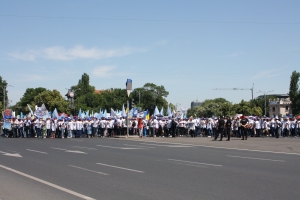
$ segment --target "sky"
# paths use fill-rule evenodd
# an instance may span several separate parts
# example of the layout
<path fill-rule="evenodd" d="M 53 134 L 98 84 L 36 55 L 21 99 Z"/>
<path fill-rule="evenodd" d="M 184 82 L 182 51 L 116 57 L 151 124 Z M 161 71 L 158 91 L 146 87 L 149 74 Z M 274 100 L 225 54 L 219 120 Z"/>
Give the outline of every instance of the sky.
<path fill-rule="evenodd" d="M 272 94 L 285 94 L 289 92 L 290 76 L 294 70 L 300 71 L 300 0 L 209 0 L 105 0 L 0 0 L 0 76 L 11 85 L 7 89 L 11 106 L 20 100 L 27 88 L 43 87 L 51 90 L 56 89 L 63 95 L 67 93 L 67 88 L 77 84 L 83 73 L 90 75 L 90 84 L 100 90 L 112 88 L 125 88 L 126 79 L 132 79 L 132 89 L 142 87 L 146 82 L 164 86 L 169 93 L 166 101 L 183 108 L 190 108 L 192 100 L 203 101 L 207 99 L 224 98 L 233 103 L 238 103 L 243 99 L 248 101 L 252 98 L 251 89 L 254 83 L 254 97 L 267 93 Z M 233 88 L 245 88 L 245 90 L 230 90 Z M 213 90 L 217 88 L 229 90 Z"/>

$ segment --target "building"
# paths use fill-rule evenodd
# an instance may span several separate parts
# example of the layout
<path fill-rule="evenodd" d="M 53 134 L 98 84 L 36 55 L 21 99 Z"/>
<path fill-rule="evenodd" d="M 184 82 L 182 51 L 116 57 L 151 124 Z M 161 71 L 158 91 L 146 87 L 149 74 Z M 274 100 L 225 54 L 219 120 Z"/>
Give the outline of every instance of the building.
<path fill-rule="evenodd" d="M 276 98 L 283 99 L 289 98 L 289 95 L 287 94 L 267 94 L 266 97 L 272 97 Z M 261 95 L 256 98 L 263 99 L 265 98 L 265 95 Z"/>
<path fill-rule="evenodd" d="M 269 95 L 277 98 L 272 99 L 269 99 L 269 115 L 270 117 L 281 116 L 287 116 L 291 114 L 292 114 L 291 103 L 291 101 L 288 95 L 280 95 L 282 96 L 275 95 Z"/>
<path fill-rule="evenodd" d="M 191 109 L 197 106 L 201 106 L 203 102 L 198 102 L 198 100 L 194 100 L 196 101 L 192 101 L 191 104 Z"/>

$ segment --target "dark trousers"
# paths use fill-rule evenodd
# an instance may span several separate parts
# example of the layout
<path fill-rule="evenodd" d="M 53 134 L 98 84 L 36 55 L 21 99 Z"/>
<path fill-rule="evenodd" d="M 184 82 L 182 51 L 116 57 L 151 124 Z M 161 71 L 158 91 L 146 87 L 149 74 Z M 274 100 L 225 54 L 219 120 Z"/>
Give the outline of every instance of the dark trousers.
<path fill-rule="evenodd" d="M 31 137 L 30 128 L 29 126 L 25 126 L 25 130 L 26 138 L 27 138 Z"/>
<path fill-rule="evenodd" d="M 247 134 L 248 129 L 242 126 L 241 128 L 242 138 L 242 139 L 246 139 L 247 141 L 248 132 Z"/>
<path fill-rule="evenodd" d="M 220 134 L 220 140 L 222 140 L 223 136 L 224 128 L 219 128 L 218 131 L 219 132 L 215 134 L 215 141 L 217 139 L 219 134 Z"/>
<path fill-rule="evenodd" d="M 37 137 L 41 137 L 41 129 L 40 128 L 36 128 Z"/>
<path fill-rule="evenodd" d="M 77 130 L 76 132 L 76 136 L 74 137 L 78 138 L 81 137 L 82 131 L 83 130 Z"/>
<path fill-rule="evenodd" d="M 97 133 L 97 129 L 99 128 L 95 127 L 92 127 L 92 134 L 93 138 Z"/>
<path fill-rule="evenodd" d="M 116 135 L 120 135 L 121 131 L 120 133 L 120 127 L 114 127 L 114 134 Z"/>
<path fill-rule="evenodd" d="M 107 129 L 108 133 L 108 136 L 111 137 L 112 137 L 112 130 L 114 129 L 109 128 Z"/>
<path fill-rule="evenodd" d="M 191 137 L 195 137 L 195 130 L 190 129 L 189 131 L 191 136 Z"/>
<path fill-rule="evenodd" d="M 48 138 L 51 137 L 51 129 L 47 129 L 47 136 Z"/>
<path fill-rule="evenodd" d="M 15 138 L 17 138 L 17 129 L 18 131 L 17 127 L 13 127 L 12 130 L 14 139 Z"/>
<path fill-rule="evenodd" d="M 23 132 L 23 127 L 20 127 L 18 130 L 18 134 L 20 135 L 17 135 L 21 138 L 22 137 L 24 137 Z"/>
<path fill-rule="evenodd" d="M 261 129 L 256 129 L 256 137 L 261 137 Z"/>
<path fill-rule="evenodd" d="M 230 133 L 231 129 L 232 128 L 228 127 L 226 128 L 226 132 L 228 140 L 230 140 Z"/>

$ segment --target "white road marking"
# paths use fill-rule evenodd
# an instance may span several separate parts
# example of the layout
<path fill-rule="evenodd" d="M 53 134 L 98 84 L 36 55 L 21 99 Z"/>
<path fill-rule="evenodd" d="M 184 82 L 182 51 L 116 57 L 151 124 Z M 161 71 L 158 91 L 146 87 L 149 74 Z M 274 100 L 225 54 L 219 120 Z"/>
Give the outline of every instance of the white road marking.
<path fill-rule="evenodd" d="M 94 200 L 93 198 L 83 195 L 74 191 L 70 190 L 49 182 L 43 180 L 30 175 L 24 173 L 13 169 L 12 168 L 1 165 L 0 166 L 0 167 L 7 170 L 15 173 L 28 178 L 33 180 L 44 184 L 54 188 L 70 194 L 77 197 L 87 200 Z"/>
<path fill-rule="evenodd" d="M 267 159 L 259 158 L 245 157 L 238 156 L 226 155 L 228 157 L 238 158 L 247 159 L 259 160 L 266 161 L 281 162 L 286 162 L 283 160 L 277 160 Z"/>
<path fill-rule="evenodd" d="M 48 153 L 34 150 L 28 149 L 25 150 L 30 151 L 43 154 L 48 154 Z"/>
<path fill-rule="evenodd" d="M 1 153 L 6 156 L 17 157 L 22 157 L 20 154 L 16 153 L 9 153 L 0 151 L 0 153 Z"/>
<path fill-rule="evenodd" d="M 177 143 L 168 142 L 164 142 L 150 141 L 145 141 L 143 142 L 154 143 L 161 144 L 159 143 L 164 144 L 168 144 L 181 145 L 194 146 L 196 145 L 191 144 Z"/>
<path fill-rule="evenodd" d="M 98 146 L 106 148 L 120 149 L 125 150 L 139 149 L 146 149 L 144 148 L 135 148 L 121 147 L 105 146 L 106 145 L 96 145 Z"/>
<path fill-rule="evenodd" d="M 74 150 L 76 151 L 71 150 L 68 150 L 64 152 L 73 153 L 84 154 L 88 154 L 87 153 L 80 151 L 78 151 Z"/>
<path fill-rule="evenodd" d="M 145 141 L 143 142 L 152 143 L 159 143 L 157 144 L 161 143 L 174 144 L 186 145 L 190 145 L 194 147 L 203 147 L 208 148 L 225 149 L 231 150 L 246 151 L 255 152 L 268 153 L 279 154 L 292 155 L 296 155 L 300 156 L 300 153 L 294 153 L 282 152 L 270 151 L 260 150 L 244 149 L 235 148 L 225 147 L 221 147 L 206 145 L 189 144 L 177 143 L 162 142 L 152 141 Z M 137 140 L 132 140 L 130 141 L 134 141 L 141 142 Z"/>
<path fill-rule="evenodd" d="M 92 150 L 98 150 L 95 148 L 84 147 L 78 146 L 73 146 L 73 148 L 85 149 Z"/>
<path fill-rule="evenodd" d="M 154 146 L 169 147 L 193 147 L 195 146 L 183 145 L 167 145 L 153 144 L 141 143 L 139 144 Z"/>
<path fill-rule="evenodd" d="M 58 148 L 52 147 L 49 148 L 60 150 L 67 151 L 67 149 Z"/>
<path fill-rule="evenodd" d="M 146 172 L 142 171 L 126 168 L 121 167 L 110 165 L 109 165 L 101 163 L 96 163 L 96 164 L 105 166 L 115 168 L 121 169 L 134 172 L 140 173 L 144 173 Z"/>
<path fill-rule="evenodd" d="M 133 145 L 125 144 L 123 145 L 136 147 L 147 148 L 156 148 L 154 147 L 149 147 L 143 146 Z"/>
<path fill-rule="evenodd" d="M 87 154 L 87 153 L 80 151 L 73 150 L 75 151 L 71 150 L 58 148 L 50 147 L 50 148 L 64 151 L 68 153 L 74 153 Z"/>
<path fill-rule="evenodd" d="M 208 168 L 203 166 L 197 165 L 195 165 L 183 163 L 175 162 L 171 162 L 171 163 L 179 165 L 192 166 L 194 167 L 205 168 L 207 169 Z"/>
<path fill-rule="evenodd" d="M 195 162 L 189 161 L 179 160 L 173 159 L 169 159 L 167 160 L 180 162 L 187 163 L 198 164 L 203 165 L 214 166 L 218 167 L 222 167 L 223 165 L 210 164 L 206 163 Z"/>
<path fill-rule="evenodd" d="M 103 175 L 110 175 L 106 173 L 105 173 L 92 170 L 87 169 L 72 165 L 67 165 L 70 167 L 71 167 L 83 170 L 95 173 Z"/>

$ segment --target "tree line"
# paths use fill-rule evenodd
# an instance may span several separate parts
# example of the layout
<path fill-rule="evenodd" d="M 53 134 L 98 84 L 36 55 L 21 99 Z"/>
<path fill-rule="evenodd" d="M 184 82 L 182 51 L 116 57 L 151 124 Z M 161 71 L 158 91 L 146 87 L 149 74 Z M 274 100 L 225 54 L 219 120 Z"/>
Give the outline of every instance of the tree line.
<path fill-rule="evenodd" d="M 53 111 L 56 108 L 58 112 L 77 115 L 79 110 L 82 109 L 83 111 L 98 112 L 105 109 L 109 112 L 112 107 L 114 110 L 121 109 L 124 104 L 125 108 L 128 98 L 126 89 L 118 88 L 111 88 L 103 90 L 96 90 L 95 86 L 90 85 L 90 79 L 88 74 L 84 73 L 76 85 L 71 86 L 70 89 L 75 92 L 73 105 L 75 109 L 70 109 L 70 102 L 56 90 L 50 90 L 41 87 L 35 88 L 27 88 L 20 101 L 10 108 L 18 114 L 22 112 L 27 114 L 29 111 L 27 104 L 32 108 L 36 105 L 40 107 L 43 103 L 49 111 Z M 168 103 L 166 99 L 169 93 L 163 86 L 158 86 L 152 83 L 146 83 L 143 87 L 134 89 L 130 94 L 130 98 L 134 100 L 135 106 L 141 109 L 148 109 L 153 114 L 155 106 L 161 108 L 163 107 L 166 112 L 168 105 L 175 109 L 174 105 Z"/>
<path fill-rule="evenodd" d="M 35 88 L 27 88 L 20 100 L 15 105 L 10 107 L 12 109 L 18 114 L 22 113 L 30 113 L 27 104 L 34 108 L 35 105 L 40 106 L 44 104 L 49 111 L 53 111 L 56 108 L 59 112 L 69 114 L 75 113 L 77 115 L 79 109 L 97 112 L 101 109 L 105 109 L 109 111 L 111 107 L 115 110 L 123 108 L 122 107 L 124 103 L 126 108 L 127 98 L 128 100 L 126 89 L 118 88 L 111 88 L 103 90 L 96 90 L 95 86 L 90 86 L 90 79 L 88 74 L 84 73 L 79 80 L 77 84 L 70 87 L 75 93 L 73 105 L 74 104 L 75 110 L 70 108 L 68 100 L 56 90 L 50 90 L 41 87 Z M 234 104 L 223 98 L 218 98 L 214 99 L 208 99 L 203 102 L 202 105 L 187 110 L 187 116 L 213 116 L 225 115 L 231 116 L 238 114 L 261 116 L 263 115 L 265 110 L 264 99 L 258 98 L 248 101 L 242 100 L 240 103 Z M 150 114 L 153 114 L 155 107 L 164 108 L 165 115 L 169 105 L 172 110 L 176 109 L 174 104 L 168 102 L 166 99 L 168 97 L 169 93 L 164 86 L 155 85 L 154 83 L 145 83 L 143 87 L 135 88 L 131 93 L 129 97 L 135 101 L 135 106 L 141 109 L 149 110 Z M 288 93 L 292 102 L 292 110 L 294 115 L 300 115 L 300 94 L 299 83 L 300 73 L 296 71 L 293 71 L 291 76 L 289 93 Z M 6 86 L 9 84 L 0 76 L 0 109 L 3 110 L 3 101 L 4 93 L 6 94 L 5 98 L 6 106 L 7 107 L 8 98 Z M 265 101 L 269 102 L 269 98 L 273 99 L 273 97 L 267 96 Z M 268 114 L 268 103 L 266 109 Z"/>

